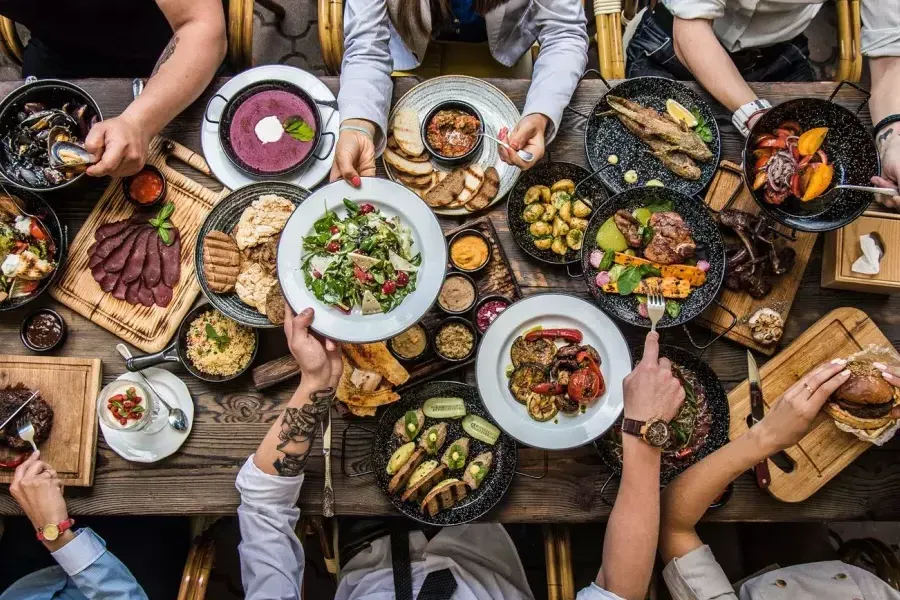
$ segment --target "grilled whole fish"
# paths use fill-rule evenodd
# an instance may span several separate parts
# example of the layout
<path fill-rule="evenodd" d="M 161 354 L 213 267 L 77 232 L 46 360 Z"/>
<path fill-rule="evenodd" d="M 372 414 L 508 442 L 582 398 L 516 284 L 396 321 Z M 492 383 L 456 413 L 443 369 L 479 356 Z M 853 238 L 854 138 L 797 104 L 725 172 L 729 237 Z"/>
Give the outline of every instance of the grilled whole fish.
<path fill-rule="evenodd" d="M 616 114 L 624 126 L 650 148 L 652 154 L 658 158 L 669 171 L 682 178 L 695 181 L 701 178 L 701 170 L 688 155 L 680 151 L 678 147 L 650 133 L 647 128 L 636 121 L 622 114 Z"/>
<path fill-rule="evenodd" d="M 651 108 L 643 106 L 635 102 L 616 96 L 608 96 L 607 100 L 612 110 L 637 122 L 645 129 L 648 134 L 656 137 L 674 146 L 673 150 L 681 151 L 696 160 L 703 162 L 710 161 L 713 157 L 712 152 L 694 131 L 665 114 L 661 114 Z"/>

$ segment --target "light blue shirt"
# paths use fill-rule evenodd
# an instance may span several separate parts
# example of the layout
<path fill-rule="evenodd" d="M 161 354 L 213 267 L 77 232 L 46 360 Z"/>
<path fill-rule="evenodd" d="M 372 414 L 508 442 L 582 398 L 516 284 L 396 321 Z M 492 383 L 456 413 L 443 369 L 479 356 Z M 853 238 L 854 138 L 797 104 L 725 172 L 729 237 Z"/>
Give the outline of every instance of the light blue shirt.
<path fill-rule="evenodd" d="M 73 540 L 52 554 L 58 565 L 41 570 L 22 578 L 0 595 L 0 600 L 147 600 L 146 594 L 125 565 L 106 549 L 105 541 L 87 527 L 79 530 Z"/>

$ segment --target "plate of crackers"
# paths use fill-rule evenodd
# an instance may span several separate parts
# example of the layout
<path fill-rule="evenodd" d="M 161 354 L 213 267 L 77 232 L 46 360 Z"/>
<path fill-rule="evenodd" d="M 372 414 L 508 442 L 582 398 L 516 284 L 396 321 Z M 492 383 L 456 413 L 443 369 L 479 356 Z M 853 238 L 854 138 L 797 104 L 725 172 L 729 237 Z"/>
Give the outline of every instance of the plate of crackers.
<path fill-rule="evenodd" d="M 241 324 L 256 328 L 272 328 L 281 326 L 285 320 L 284 307 L 285 303 L 277 274 L 277 248 L 282 231 L 290 216 L 311 192 L 292 184 L 276 182 L 260 182 L 237 189 L 218 203 L 210 212 L 199 230 L 195 253 L 195 264 L 201 289 L 211 304 L 226 316 Z"/>
<path fill-rule="evenodd" d="M 496 137 L 501 128 L 512 129 L 520 119 L 520 113 L 511 100 L 499 89 L 479 79 L 465 76 L 451 75 L 430 79 L 414 87 L 398 100 L 389 117 L 387 146 L 382 157 L 389 178 L 416 193 L 439 215 L 464 215 L 484 210 L 502 199 L 513 187 L 520 174 L 521 170 L 500 160 L 496 144 L 488 139 L 462 164 L 449 166 L 429 153 L 422 137 L 428 125 L 423 123 L 438 105 L 458 103 L 472 106 L 477 112 L 485 133 Z"/>

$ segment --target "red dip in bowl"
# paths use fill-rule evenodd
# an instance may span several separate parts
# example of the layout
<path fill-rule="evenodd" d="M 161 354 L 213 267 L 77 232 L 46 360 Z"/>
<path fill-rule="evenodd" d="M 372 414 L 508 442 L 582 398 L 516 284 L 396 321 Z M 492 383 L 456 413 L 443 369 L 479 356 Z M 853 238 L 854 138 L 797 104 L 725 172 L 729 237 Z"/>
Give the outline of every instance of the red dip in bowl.
<path fill-rule="evenodd" d="M 128 185 L 128 192 L 132 199 L 141 204 L 151 204 L 157 201 L 162 193 L 164 188 L 164 183 L 162 177 L 154 170 L 145 169 L 130 178 Z"/>
<path fill-rule="evenodd" d="M 251 169 L 266 173 L 276 173 L 286 171 L 301 164 L 313 149 L 315 120 L 313 110 L 306 101 L 298 96 L 282 90 L 266 90 L 253 95 L 246 99 L 236 110 L 229 129 L 230 142 L 235 155 Z M 284 131 L 276 141 L 267 141 L 276 136 L 269 126 L 264 142 L 257 133 L 257 125 L 266 118 L 268 125 L 274 125 L 275 121 L 270 117 L 275 117 L 282 125 L 289 117 L 300 117 L 313 132 L 312 140 L 302 142 Z"/>
<path fill-rule="evenodd" d="M 509 302 L 499 299 L 493 299 L 485 302 L 479 306 L 476 316 L 476 324 L 480 333 L 484 333 L 493 321 L 509 306 Z"/>

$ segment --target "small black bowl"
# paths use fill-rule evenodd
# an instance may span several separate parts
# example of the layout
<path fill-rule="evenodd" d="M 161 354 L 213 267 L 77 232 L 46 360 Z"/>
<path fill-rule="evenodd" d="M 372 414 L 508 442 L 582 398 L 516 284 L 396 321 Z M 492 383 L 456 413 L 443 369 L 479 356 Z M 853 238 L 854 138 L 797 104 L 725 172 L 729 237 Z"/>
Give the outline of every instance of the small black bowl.
<path fill-rule="evenodd" d="M 476 350 L 478 343 L 478 335 L 476 327 L 468 320 L 459 316 L 451 316 L 439 322 L 433 330 L 431 342 L 431 346 L 435 354 L 441 358 L 450 362 L 463 362 L 472 357 Z M 457 323 L 462 325 L 469 329 L 473 336 L 473 342 L 471 350 L 466 356 L 459 358 L 452 358 L 447 356 L 439 351 L 437 345 L 437 339 L 438 335 L 445 326 L 453 323 Z"/>
<path fill-rule="evenodd" d="M 487 266 L 491 261 L 493 253 L 493 245 L 490 239 L 483 233 L 475 229 L 465 229 L 453 235 L 448 244 L 448 253 L 450 261 L 454 268 L 461 272 L 471 274 L 479 272 Z M 458 240 L 469 235 L 473 235 L 480 238 L 486 243 L 488 250 L 487 260 L 479 266 L 473 269 L 465 269 L 455 263 L 452 257 L 452 248 L 454 243 Z"/>
<path fill-rule="evenodd" d="M 478 288 L 473 279 L 468 275 L 462 272 L 451 271 L 445 278 L 441 290 L 443 290 L 443 286 L 451 277 L 458 277 L 467 280 L 473 287 L 475 294 L 472 303 L 463 309 L 459 310 L 451 310 L 443 306 L 440 301 L 440 292 L 438 297 L 437 304 L 438 308 L 445 313 L 451 315 L 462 315 L 470 311 L 477 302 L 478 300 Z"/>
<path fill-rule="evenodd" d="M 20 337 L 23 344 L 30 350 L 37 352 L 48 352 L 60 346 L 65 340 L 67 333 L 67 325 L 64 319 L 54 310 L 47 308 L 41 308 L 28 315 L 23 321 L 20 330 Z M 36 346 L 29 341 L 26 334 L 28 327 L 34 319 L 43 314 L 50 315 L 57 320 L 60 326 L 60 335 L 54 343 L 48 346 Z"/>
<path fill-rule="evenodd" d="M 496 294 L 481 297 L 476 303 L 472 310 L 472 316 L 471 321 L 482 336 L 487 329 L 484 331 L 480 331 L 478 324 L 478 312 L 485 303 L 494 300 L 505 301 L 507 309 L 513 302 L 511 299 L 505 296 Z"/>
<path fill-rule="evenodd" d="M 153 207 L 163 203 L 167 194 L 167 180 L 159 169 L 150 164 L 146 164 L 138 173 L 127 177 L 122 180 L 122 187 L 125 198 L 136 207 L 143 208 Z M 162 180 L 162 189 L 156 199 L 148 203 L 141 203 L 131 195 L 130 187 L 133 180 L 139 175 L 146 171 L 156 174 Z"/>
<path fill-rule="evenodd" d="M 439 103 L 430 110 L 422 121 L 420 133 L 426 150 L 438 163 L 448 167 L 460 166 L 469 162 L 477 155 L 483 144 L 484 136 L 479 136 L 471 149 L 462 155 L 454 157 L 445 156 L 432 147 L 428 140 L 427 131 L 428 125 L 436 114 L 442 110 L 456 109 L 467 113 L 477 118 L 479 122 L 479 134 L 484 133 L 484 119 L 478 110 L 470 104 L 465 102 L 452 100 Z"/>
<path fill-rule="evenodd" d="M 418 322 L 400 334 L 401 335 L 410 329 L 417 326 L 422 328 L 426 337 L 426 343 L 421 353 L 412 357 L 403 356 L 394 349 L 392 342 L 393 338 L 388 339 L 386 342 L 388 349 L 392 355 L 400 361 L 400 362 L 408 364 L 418 362 L 427 356 L 429 352 L 429 332 L 421 322 Z"/>

